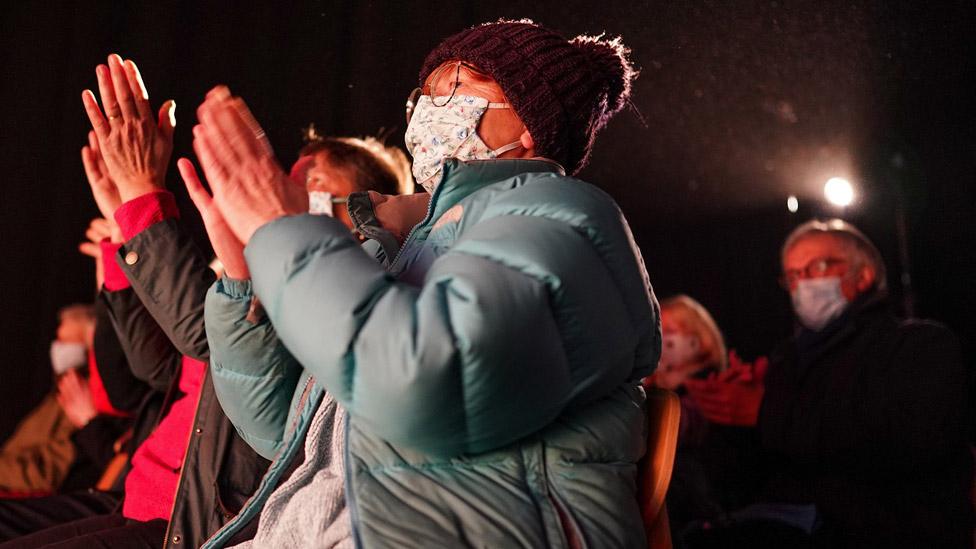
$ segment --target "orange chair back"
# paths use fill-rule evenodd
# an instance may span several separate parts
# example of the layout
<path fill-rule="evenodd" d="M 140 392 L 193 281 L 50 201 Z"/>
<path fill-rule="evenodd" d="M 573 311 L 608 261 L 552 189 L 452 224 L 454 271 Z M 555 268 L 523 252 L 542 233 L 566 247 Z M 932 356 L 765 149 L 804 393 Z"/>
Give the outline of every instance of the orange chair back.
<path fill-rule="evenodd" d="M 123 452 L 115 454 L 104 470 L 102 475 L 95 485 L 95 489 L 101 491 L 106 491 L 111 490 L 122 471 L 128 462 L 128 454 Z"/>
<path fill-rule="evenodd" d="M 115 454 L 106 466 L 101 476 L 95 486 L 95 490 L 107 491 L 112 489 L 130 459 L 128 453 L 123 451 L 125 445 L 133 435 L 133 430 L 130 428 L 117 439 L 113 446 Z"/>
<path fill-rule="evenodd" d="M 646 408 L 648 421 L 648 437 L 646 454 L 640 465 L 639 482 L 639 493 L 642 515 L 649 546 L 653 549 L 670 549 L 672 545 L 665 504 L 665 498 L 671 478 L 677 445 L 680 422 L 680 400 L 674 392 L 652 387 L 646 388 L 647 394 Z"/>

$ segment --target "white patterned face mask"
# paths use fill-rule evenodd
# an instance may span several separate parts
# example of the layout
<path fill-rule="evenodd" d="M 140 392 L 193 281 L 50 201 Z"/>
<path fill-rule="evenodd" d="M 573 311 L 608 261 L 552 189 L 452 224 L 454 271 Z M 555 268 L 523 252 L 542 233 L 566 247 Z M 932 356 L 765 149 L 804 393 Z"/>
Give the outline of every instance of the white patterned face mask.
<path fill-rule="evenodd" d="M 309 201 L 309 213 L 313 215 L 326 215 L 332 217 L 334 216 L 334 204 L 343 204 L 347 202 L 347 197 L 334 197 L 330 192 L 316 191 L 308 191 Z"/>
<path fill-rule="evenodd" d="M 456 158 L 463 161 L 492 159 L 503 153 L 521 146 L 519 140 L 493 150 L 488 147 L 476 132 L 477 125 L 486 110 L 512 108 L 506 103 L 491 103 L 487 99 L 473 96 L 457 95 L 450 97 L 437 97 L 437 103 L 444 106 L 435 105 L 430 96 L 424 95 L 419 97 L 406 131 L 405 138 L 406 146 L 413 158 L 412 171 L 415 179 L 431 194 L 441 180 L 443 163 L 447 158 Z"/>

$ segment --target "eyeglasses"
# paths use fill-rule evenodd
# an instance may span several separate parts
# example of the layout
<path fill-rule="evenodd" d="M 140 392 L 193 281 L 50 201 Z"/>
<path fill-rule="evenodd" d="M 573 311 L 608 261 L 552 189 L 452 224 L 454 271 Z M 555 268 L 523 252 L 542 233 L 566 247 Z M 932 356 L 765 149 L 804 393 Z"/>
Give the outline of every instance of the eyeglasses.
<path fill-rule="evenodd" d="M 780 284 L 783 288 L 788 290 L 800 280 L 802 279 L 822 277 L 834 266 L 847 263 L 846 260 L 834 258 L 817 258 L 809 262 L 806 266 L 801 269 L 789 269 L 784 271 L 780 278 Z"/>
<path fill-rule="evenodd" d="M 483 72 L 471 65 L 460 61 L 454 63 L 442 65 L 434 71 L 428 79 L 429 83 L 421 87 L 415 88 L 409 95 L 406 102 L 406 121 L 409 126 L 409 124 L 418 101 L 422 95 L 430 95 L 432 104 L 436 107 L 442 107 L 448 104 L 455 94 L 460 84 L 459 80 L 462 67 L 478 75 L 486 75 Z M 440 79 L 450 74 L 452 69 L 454 70 L 454 81 L 450 88 L 450 94 L 438 104 L 434 95 L 439 89 Z"/>

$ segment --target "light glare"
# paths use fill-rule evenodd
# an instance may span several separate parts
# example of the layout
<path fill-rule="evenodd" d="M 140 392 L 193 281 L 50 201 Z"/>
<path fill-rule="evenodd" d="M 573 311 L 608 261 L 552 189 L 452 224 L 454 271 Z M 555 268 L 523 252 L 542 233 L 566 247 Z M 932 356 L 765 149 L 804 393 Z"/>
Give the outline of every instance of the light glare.
<path fill-rule="evenodd" d="M 790 195 L 787 200 L 787 207 L 790 213 L 795 213 L 798 211 L 798 198 L 794 195 Z"/>
<path fill-rule="evenodd" d="M 838 177 L 833 177 L 828 180 L 824 187 L 824 194 L 826 199 L 833 204 L 842 207 L 846 207 L 852 203 L 854 196 L 854 192 L 851 183 L 846 179 Z"/>

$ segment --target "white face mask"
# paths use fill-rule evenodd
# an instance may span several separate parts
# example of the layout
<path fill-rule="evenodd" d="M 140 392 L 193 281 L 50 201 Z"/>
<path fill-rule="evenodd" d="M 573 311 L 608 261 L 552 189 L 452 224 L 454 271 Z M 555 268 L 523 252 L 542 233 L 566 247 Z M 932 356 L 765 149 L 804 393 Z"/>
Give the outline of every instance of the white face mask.
<path fill-rule="evenodd" d="M 655 375 L 655 383 L 660 387 L 671 390 L 678 388 L 687 378 L 695 373 L 701 367 L 697 362 L 701 349 L 698 336 L 678 332 L 662 334 L 662 347 L 660 360 Z"/>
<path fill-rule="evenodd" d="M 334 216 L 334 204 L 347 202 L 345 197 L 334 197 L 330 192 L 316 191 L 308 191 L 309 199 L 309 213 L 315 215 L 326 215 L 332 217 Z"/>
<path fill-rule="evenodd" d="M 791 298 L 794 310 L 802 325 L 811 330 L 816 331 L 822 330 L 828 323 L 841 315 L 849 303 L 842 293 L 840 277 L 824 277 L 798 280 L 796 288 L 791 292 Z"/>
<path fill-rule="evenodd" d="M 662 349 L 659 364 L 662 369 L 670 369 L 687 364 L 696 360 L 700 350 L 700 344 L 697 336 L 678 333 L 667 333 L 662 335 Z"/>
<path fill-rule="evenodd" d="M 50 356 L 53 370 L 56 375 L 60 375 L 72 369 L 84 366 L 87 362 L 87 348 L 85 344 L 81 343 L 71 343 L 55 340 L 51 342 L 50 351 Z"/>
<path fill-rule="evenodd" d="M 413 158 L 412 171 L 416 181 L 422 185 L 428 193 L 432 193 L 441 179 L 443 162 L 450 157 L 462 160 L 479 160 L 492 159 L 503 153 L 521 146 L 521 141 L 516 141 L 493 150 L 488 147 L 476 132 L 478 122 L 487 109 L 512 108 L 506 103 L 491 103 L 487 99 L 473 96 L 457 95 L 450 98 L 437 97 L 437 107 L 430 96 L 424 95 L 419 97 L 405 134 L 406 147 Z"/>

